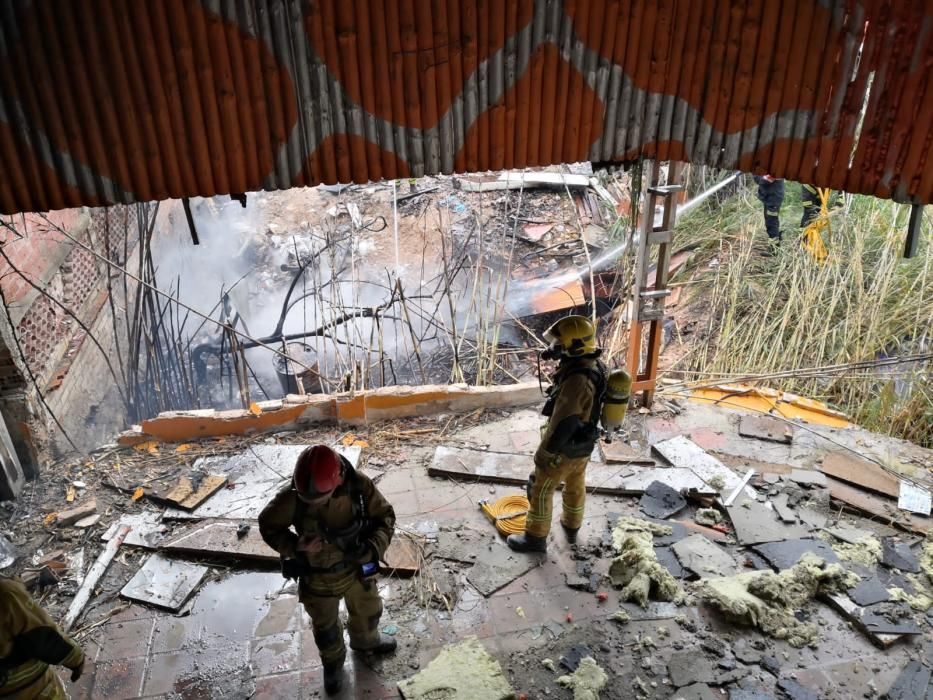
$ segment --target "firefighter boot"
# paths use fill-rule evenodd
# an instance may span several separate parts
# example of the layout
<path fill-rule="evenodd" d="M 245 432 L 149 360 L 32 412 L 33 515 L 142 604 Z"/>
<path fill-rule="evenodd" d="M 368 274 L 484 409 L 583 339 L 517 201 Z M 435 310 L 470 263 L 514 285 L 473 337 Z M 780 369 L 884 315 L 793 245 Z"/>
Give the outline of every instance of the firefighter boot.
<path fill-rule="evenodd" d="M 569 544 L 576 544 L 577 540 L 578 533 L 580 528 L 571 528 L 561 523 L 563 529 L 566 537 L 566 539 Z"/>
<path fill-rule="evenodd" d="M 397 647 L 397 642 L 395 638 L 389 635 L 379 632 L 379 642 L 374 646 L 363 648 L 355 648 L 351 646 L 355 651 L 377 655 L 381 655 L 391 653 L 395 651 Z"/>
<path fill-rule="evenodd" d="M 343 664 L 339 665 L 325 665 L 323 668 L 323 676 L 325 693 L 329 695 L 334 695 L 340 692 L 343 686 Z"/>
<path fill-rule="evenodd" d="M 539 538 L 526 533 L 509 535 L 507 539 L 507 544 L 512 550 L 520 552 L 545 552 L 547 547 L 547 537 Z"/>

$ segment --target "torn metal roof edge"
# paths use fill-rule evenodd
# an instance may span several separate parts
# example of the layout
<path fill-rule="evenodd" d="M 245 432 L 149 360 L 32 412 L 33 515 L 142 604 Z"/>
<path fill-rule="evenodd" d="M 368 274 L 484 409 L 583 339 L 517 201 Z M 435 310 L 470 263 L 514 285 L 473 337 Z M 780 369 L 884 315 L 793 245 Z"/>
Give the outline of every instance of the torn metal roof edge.
<path fill-rule="evenodd" d="M 578 161 L 678 160 L 777 176 L 837 189 L 916 203 L 933 201 L 933 168 L 929 168 L 933 97 L 926 69 L 933 45 L 929 2 L 888 4 L 862 0 L 787 0 L 764 11 L 754 3 L 731 8 L 719 0 L 676 12 L 635 3 L 625 12 L 608 0 L 559 5 L 541 0 L 480 4 L 475 0 L 453 0 L 440 12 L 435 3 L 415 3 L 404 18 L 394 4 L 362 0 L 354 12 L 344 12 L 339 0 L 211 3 L 104 3 L 76 0 L 54 10 L 42 3 L 5 3 L 0 10 L 0 39 L 3 43 L 0 149 L 7 163 L 0 184 L 0 210 L 7 213 L 281 189 L 325 183 L 374 181 L 442 173 L 492 171 Z"/>

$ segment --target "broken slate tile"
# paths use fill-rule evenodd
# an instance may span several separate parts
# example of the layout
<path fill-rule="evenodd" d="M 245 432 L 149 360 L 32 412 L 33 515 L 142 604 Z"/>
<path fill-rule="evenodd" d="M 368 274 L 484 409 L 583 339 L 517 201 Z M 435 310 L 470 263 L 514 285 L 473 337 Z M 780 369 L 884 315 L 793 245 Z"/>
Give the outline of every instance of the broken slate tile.
<path fill-rule="evenodd" d="M 760 663 L 761 667 L 776 677 L 780 676 L 782 665 L 774 656 L 762 656 Z"/>
<path fill-rule="evenodd" d="M 868 606 L 889 600 L 889 594 L 887 589 L 877 577 L 873 577 L 864 580 L 856 586 L 848 591 L 849 597 L 859 606 Z"/>
<path fill-rule="evenodd" d="M 863 608 L 857 623 L 873 635 L 921 634 L 921 630 L 912 620 L 910 608 L 905 605 L 893 606 L 902 609 L 904 614 L 898 621 L 892 621 L 885 612 L 889 612 L 891 604 L 887 603 L 881 603 Z"/>
<path fill-rule="evenodd" d="M 807 506 L 801 506 L 797 508 L 797 515 L 800 520 L 814 530 L 822 529 L 827 523 L 828 517 L 814 508 Z"/>
<path fill-rule="evenodd" d="M 453 530 L 440 530 L 437 535 L 437 546 L 434 555 L 440 558 L 469 563 L 474 563 L 483 559 L 487 551 L 497 545 L 496 538 L 493 534 L 466 527 Z"/>
<path fill-rule="evenodd" d="M 726 685 L 742 679 L 749 675 L 750 669 L 744 666 L 730 670 L 719 672 L 715 682 L 716 685 Z"/>
<path fill-rule="evenodd" d="M 830 534 L 840 540 L 849 544 L 856 544 L 867 537 L 873 536 L 874 532 L 841 524 L 828 530 Z"/>
<path fill-rule="evenodd" d="M 792 568 L 806 552 L 811 552 L 822 558 L 828 563 L 836 563 L 840 560 L 830 546 L 824 540 L 809 538 L 801 538 L 755 545 L 752 549 L 766 559 L 774 568 L 779 570 Z"/>
<path fill-rule="evenodd" d="M 683 567 L 690 570 L 700 578 L 724 577 L 735 573 L 737 567 L 735 562 L 726 550 L 722 549 L 702 535 L 696 534 L 674 544 L 672 548 Z"/>
<path fill-rule="evenodd" d="M 928 691 L 933 689 L 931 682 L 931 670 L 923 666 L 917 661 L 911 661 L 905 665 L 897 678 L 886 693 L 882 696 L 883 700 L 911 700 L 929 697 Z"/>
<path fill-rule="evenodd" d="M 675 521 L 662 521 L 655 519 L 648 518 L 648 520 L 657 524 L 663 525 L 671 528 L 673 532 L 669 535 L 656 535 L 653 539 L 653 544 L 657 547 L 662 547 L 669 546 L 687 537 L 690 533 L 684 525 Z"/>
<path fill-rule="evenodd" d="M 683 567 L 678 559 L 675 555 L 671 547 L 655 547 L 655 554 L 659 562 L 677 579 L 683 579 L 687 577 L 688 573 Z"/>
<path fill-rule="evenodd" d="M 807 688 L 794 680 L 788 678 L 779 680 L 777 684 L 777 689 L 781 692 L 781 697 L 785 697 L 791 700 L 819 700 L 819 695 L 815 692 Z"/>
<path fill-rule="evenodd" d="M 808 487 L 817 486 L 826 487 L 828 483 L 825 474 L 819 471 L 814 470 L 796 469 L 792 469 L 788 477 L 792 481 L 802 486 Z"/>
<path fill-rule="evenodd" d="M 583 658 L 589 657 L 593 657 L 593 653 L 586 645 L 575 645 L 566 651 L 560 658 L 560 665 L 565 668 L 571 673 L 575 672 L 579 666 Z"/>
<path fill-rule="evenodd" d="M 756 664 L 760 662 L 762 658 L 762 652 L 746 644 L 736 644 L 733 648 L 733 655 L 741 662 L 745 664 Z"/>
<path fill-rule="evenodd" d="M 729 692 L 729 700 L 773 700 L 774 694 L 762 688 L 757 689 L 739 688 L 732 688 Z"/>
<path fill-rule="evenodd" d="M 660 519 L 665 519 L 677 513 L 686 506 L 686 501 L 681 494 L 666 484 L 659 481 L 653 481 L 644 492 L 640 500 L 640 509 L 649 517 Z"/>
<path fill-rule="evenodd" d="M 780 493 L 771 500 L 772 504 L 776 512 L 783 522 L 790 523 L 797 523 L 797 516 L 794 510 L 790 507 L 788 494 L 784 493 Z"/>
<path fill-rule="evenodd" d="M 800 524 L 787 524 L 782 522 L 774 511 L 741 493 L 732 506 L 728 506 L 727 510 L 735 530 L 736 536 L 740 544 L 747 545 L 778 541 L 793 538 L 806 537 L 809 533 L 808 527 Z"/>
<path fill-rule="evenodd" d="M 698 655 L 695 650 L 685 650 L 672 653 L 667 663 L 668 673 L 672 684 L 677 688 L 697 683 L 714 683 L 717 678 L 711 661 L 703 655 Z"/>
<path fill-rule="evenodd" d="M 898 542 L 893 538 L 887 537 L 882 539 L 882 558 L 881 563 L 890 568 L 895 568 L 908 573 L 919 573 L 921 569 L 918 559 L 909 546 L 905 543 Z"/>
<path fill-rule="evenodd" d="M 707 684 L 701 683 L 695 683 L 684 687 L 677 691 L 676 696 L 677 700 L 718 700 L 721 696 L 715 694 Z"/>
<path fill-rule="evenodd" d="M 539 564 L 539 558 L 525 554 L 518 554 L 498 543 L 487 551 L 483 552 L 480 560 L 469 571 L 466 578 L 482 595 L 487 597 Z"/>

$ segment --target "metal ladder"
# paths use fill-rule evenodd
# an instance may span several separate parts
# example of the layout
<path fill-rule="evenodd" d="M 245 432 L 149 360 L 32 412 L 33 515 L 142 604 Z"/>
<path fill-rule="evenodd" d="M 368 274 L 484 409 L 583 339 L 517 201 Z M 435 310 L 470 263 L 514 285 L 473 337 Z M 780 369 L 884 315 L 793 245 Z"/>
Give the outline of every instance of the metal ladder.
<path fill-rule="evenodd" d="M 677 209 L 677 194 L 683 190 L 683 185 L 679 184 L 683 168 L 683 163 L 671 161 L 668 171 L 668 184 L 659 186 L 660 164 L 652 160 L 648 167 L 649 186 L 644 200 L 636 251 L 635 276 L 629 305 L 630 333 L 627 361 L 628 370 L 633 379 L 631 391 L 637 405 L 650 406 L 655 391 L 659 356 L 662 339 L 666 299 L 671 292 L 667 285 Z M 657 245 L 658 256 L 653 282 L 649 282 L 651 250 Z M 655 226 L 655 212 L 659 199 L 664 208 L 660 226 Z M 643 349 L 643 341 L 647 336 L 647 347 Z"/>

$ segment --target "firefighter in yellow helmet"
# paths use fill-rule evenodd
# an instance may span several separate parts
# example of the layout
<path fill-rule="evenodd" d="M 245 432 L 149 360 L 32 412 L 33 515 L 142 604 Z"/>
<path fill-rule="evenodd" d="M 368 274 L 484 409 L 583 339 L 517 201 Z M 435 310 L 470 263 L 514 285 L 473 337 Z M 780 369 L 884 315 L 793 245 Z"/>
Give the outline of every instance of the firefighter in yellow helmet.
<path fill-rule="evenodd" d="M 82 675 L 85 659 L 83 651 L 74 640 L 62 632 L 49 616 L 32 598 L 20 581 L 0 575 L 0 698 L 15 698 L 19 700 L 65 700 L 68 696 L 61 681 L 51 667 L 57 664 L 71 669 L 71 681 L 76 682 Z"/>
<path fill-rule="evenodd" d="M 339 617 L 339 603 L 344 600 L 347 608 L 350 646 L 357 651 L 383 655 L 396 649 L 396 639 L 380 632 L 379 625 L 383 604 L 374 578 L 394 533 L 395 513 L 392 507 L 368 477 L 355 471 L 349 461 L 324 444 L 306 448 L 298 457 L 291 484 L 276 495 L 258 516 L 260 532 L 266 543 L 281 555 L 283 577 L 298 579 L 300 600 L 311 618 L 313 634 L 323 665 L 325 691 L 330 695 L 339 692 L 342 686 L 346 649 Z"/>
<path fill-rule="evenodd" d="M 550 345 L 542 355 L 542 359 L 558 359 L 559 363 L 547 393 L 547 400 L 542 412 L 548 419 L 542 430 L 542 440 L 534 456 L 535 472 L 529 476 L 528 493 L 530 504 L 524 533 L 509 536 L 508 545 L 515 551 L 545 551 L 552 518 L 552 502 L 555 489 L 563 482 L 561 523 L 569 542 L 574 543 L 583 519 L 585 495 L 585 470 L 599 435 L 598 422 L 607 385 L 607 368 L 598 358 L 602 352 L 596 345 L 596 327 L 587 317 L 573 315 L 563 318 L 549 328 L 543 336 Z"/>

